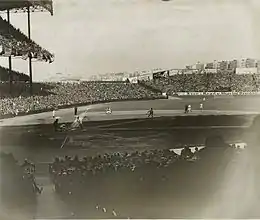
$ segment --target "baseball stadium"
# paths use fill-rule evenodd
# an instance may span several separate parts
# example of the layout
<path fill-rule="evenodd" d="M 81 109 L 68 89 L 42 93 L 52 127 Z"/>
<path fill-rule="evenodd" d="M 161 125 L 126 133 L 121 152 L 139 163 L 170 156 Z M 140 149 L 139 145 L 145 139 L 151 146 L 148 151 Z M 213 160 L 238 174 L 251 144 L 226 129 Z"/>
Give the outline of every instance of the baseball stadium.
<path fill-rule="evenodd" d="M 184 72 L 169 76 L 170 69 L 150 71 L 149 76 L 118 81 L 33 82 L 32 78 L 33 74 L 32 61 L 51 63 L 55 62 L 54 55 L 33 41 L 30 36 L 30 13 L 47 12 L 54 16 L 52 0 L 31 0 L 9 1 L 0 0 L 0 10 L 7 15 L 7 20 L 0 17 L 2 56 L 9 60 L 9 68 L 0 67 L 0 107 L 1 183 L 1 219 L 65 219 L 104 218 L 108 219 L 173 218 L 259 218 L 257 186 L 258 177 L 251 178 L 255 163 L 247 161 L 257 161 L 254 156 L 259 152 L 252 147 L 258 142 L 258 116 L 260 112 L 259 81 L 258 75 L 238 74 L 233 70 L 210 73 L 201 72 L 189 74 Z M 28 14 L 28 36 L 12 25 L 9 16 L 19 12 Z M 29 62 L 29 75 L 12 70 L 12 57 L 23 59 Z"/>

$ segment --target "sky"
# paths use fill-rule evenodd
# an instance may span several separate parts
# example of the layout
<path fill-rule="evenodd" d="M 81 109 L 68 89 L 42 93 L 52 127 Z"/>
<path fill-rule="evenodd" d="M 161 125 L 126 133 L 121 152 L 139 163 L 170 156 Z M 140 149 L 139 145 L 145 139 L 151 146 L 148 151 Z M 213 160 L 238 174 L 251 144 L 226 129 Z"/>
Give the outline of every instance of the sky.
<path fill-rule="evenodd" d="M 147 70 L 158 68 L 179 68 L 198 62 L 209 62 L 215 60 L 228 60 L 245 57 L 260 58 L 260 0 L 172 0 L 168 1 L 152 0 L 54 0 L 54 17 L 47 13 L 32 13 L 32 39 L 55 55 L 55 60 L 53 64 L 37 62 L 33 62 L 33 80 L 38 81 L 58 80 L 62 77 L 87 79 L 90 75 L 112 72 Z M 26 14 L 11 14 L 11 21 L 14 26 L 27 33 L 27 19 Z M 28 73 L 28 62 L 14 58 L 13 69 Z M 8 66 L 8 58 L 0 58 L 0 65 Z"/>

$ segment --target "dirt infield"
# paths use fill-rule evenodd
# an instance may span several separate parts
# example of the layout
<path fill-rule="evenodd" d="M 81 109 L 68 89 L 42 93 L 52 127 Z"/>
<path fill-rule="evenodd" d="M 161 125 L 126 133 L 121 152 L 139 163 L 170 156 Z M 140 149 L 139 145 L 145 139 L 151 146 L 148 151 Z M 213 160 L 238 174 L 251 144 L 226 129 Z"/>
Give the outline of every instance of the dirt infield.
<path fill-rule="evenodd" d="M 50 162 L 57 155 L 63 156 L 67 154 L 72 155 L 83 155 L 90 154 L 94 155 L 117 151 L 127 151 L 153 149 L 173 148 L 177 148 L 185 144 L 192 145 L 204 145 L 206 137 L 217 134 L 223 136 L 226 141 L 230 143 L 237 142 L 243 142 L 243 136 L 255 115 L 217 115 L 213 116 L 207 115 L 201 116 L 165 116 L 152 119 L 144 118 L 95 121 L 85 121 L 83 130 L 79 130 L 67 132 L 54 132 L 53 128 L 50 124 L 14 126 L 6 126 L 1 128 L 1 149 L 8 152 L 12 152 L 17 158 L 22 159 L 28 157 L 37 162 Z"/>

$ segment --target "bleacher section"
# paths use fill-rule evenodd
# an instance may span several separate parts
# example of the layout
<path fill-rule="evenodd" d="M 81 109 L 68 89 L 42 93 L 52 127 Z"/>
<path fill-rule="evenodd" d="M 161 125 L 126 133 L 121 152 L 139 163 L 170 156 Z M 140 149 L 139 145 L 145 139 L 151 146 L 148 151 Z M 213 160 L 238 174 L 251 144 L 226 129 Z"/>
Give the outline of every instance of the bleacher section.
<path fill-rule="evenodd" d="M 208 74 L 177 74 L 173 76 L 168 77 L 163 77 L 155 79 L 152 81 L 142 81 L 142 83 L 159 90 L 162 92 L 166 92 L 169 95 L 173 95 L 179 92 L 248 92 L 259 91 L 258 75 L 238 75 L 234 73 L 221 73 L 213 74 L 206 73 Z"/>
<path fill-rule="evenodd" d="M 13 71 L 12 69 L 12 80 L 16 82 L 19 81 L 29 81 L 29 76 L 23 73 L 17 71 Z M 10 78 L 9 69 L 0 66 L 0 83 L 2 82 L 6 82 L 10 80 Z"/>
<path fill-rule="evenodd" d="M 30 94 L 29 83 L 17 83 L 13 84 L 13 90 L 12 97 L 10 96 L 8 83 L 0 83 L 0 90 L 1 98 L 0 107 L 0 115 L 12 115 L 56 109 L 57 108 L 62 108 L 71 106 L 103 102 L 125 100 L 139 100 L 160 98 L 161 94 L 149 90 L 138 84 L 134 84 L 122 82 L 99 82 L 59 83 L 50 82 L 48 83 L 34 83 L 34 93 L 32 97 Z"/>
<path fill-rule="evenodd" d="M 162 98 L 162 93 L 165 92 L 169 95 L 174 95 L 179 92 L 246 92 L 259 91 L 259 80 L 257 75 L 241 75 L 221 73 L 215 74 L 180 74 L 166 78 L 155 79 L 154 81 L 144 81 L 134 84 L 123 82 L 70 82 L 54 83 L 56 82 L 38 83 L 34 83 L 34 93 L 31 97 L 29 83 L 18 82 L 13 84 L 13 91 L 11 96 L 9 92 L 9 83 L 0 83 L 1 105 L 1 115 L 12 115 L 37 111 L 51 110 L 55 108 L 62 108 L 76 105 L 123 100 L 151 99 Z"/>
<path fill-rule="evenodd" d="M 7 57 L 11 55 L 14 56 L 22 57 L 23 59 L 27 59 L 30 54 L 33 59 L 37 59 L 38 61 L 53 62 L 54 56 L 49 52 L 41 47 L 33 41 L 31 40 L 18 29 L 17 29 L 11 25 L 5 20 L 1 17 L 0 18 L 0 41 L 2 45 L 2 51 L 0 51 L 0 56 L 7 56 Z"/>

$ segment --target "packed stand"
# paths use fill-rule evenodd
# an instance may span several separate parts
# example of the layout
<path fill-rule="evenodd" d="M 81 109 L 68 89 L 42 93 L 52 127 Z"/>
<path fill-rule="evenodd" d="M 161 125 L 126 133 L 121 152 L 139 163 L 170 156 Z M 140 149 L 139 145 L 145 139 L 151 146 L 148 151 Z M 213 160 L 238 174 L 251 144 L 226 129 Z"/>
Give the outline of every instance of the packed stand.
<path fill-rule="evenodd" d="M 167 150 L 163 151 L 155 150 L 150 152 L 146 151 L 141 153 L 137 152 L 129 154 L 125 153 L 104 154 L 104 156 L 86 157 L 79 161 L 78 157 L 72 158 L 67 156 L 63 159 L 56 158 L 54 162 L 50 166 L 49 171 L 54 184 L 56 192 L 68 203 L 77 201 L 77 207 L 70 207 L 77 209 L 80 204 L 84 204 L 84 209 L 91 213 L 95 207 L 100 205 L 109 209 L 120 210 L 121 218 L 123 212 L 126 215 L 134 215 L 129 211 L 134 208 L 138 217 L 140 210 L 136 210 L 136 207 L 131 207 L 136 202 L 144 204 L 148 202 L 140 199 L 145 198 L 152 192 L 155 194 L 161 193 L 160 186 L 165 180 L 169 184 L 166 173 L 173 172 L 171 165 L 178 159 L 177 155 L 173 152 Z M 146 187 L 152 183 L 153 187 Z M 72 210 L 75 212 L 81 212 L 78 210 Z M 166 191 L 166 183 L 164 188 Z M 126 208 L 127 205 L 131 206 Z"/>
<path fill-rule="evenodd" d="M 178 74 L 171 76 L 167 78 L 165 77 L 157 78 L 151 81 L 147 81 L 145 82 L 147 85 L 166 93 L 169 95 L 173 95 L 179 92 L 248 92 L 259 91 L 259 85 L 257 76 L 251 75 L 245 74 L 247 75 L 239 75 L 232 73 L 221 72 L 217 73 L 193 74 Z"/>
<path fill-rule="evenodd" d="M 46 50 L 42 48 L 33 41 L 31 40 L 18 29 L 15 28 L 0 16 L 0 38 L 3 46 L 2 47 L 2 51 L 0 55 L 9 56 L 13 55 L 14 56 L 20 56 L 24 58 L 22 59 L 27 59 L 29 55 L 30 56 L 34 59 L 40 60 L 41 61 L 45 61 L 50 63 L 53 62 L 54 57 L 51 53 Z"/>
<path fill-rule="evenodd" d="M 232 91 L 250 92 L 257 91 L 259 91 L 258 90 L 255 79 L 253 75 L 236 75 L 232 77 L 232 79 L 231 83 Z"/>
<path fill-rule="evenodd" d="M 110 210 L 116 210 L 118 218 L 124 218 L 128 216 L 135 218 L 144 218 L 151 217 L 166 218 L 170 216 L 165 213 L 161 213 L 162 209 L 170 206 L 177 216 L 181 214 L 182 218 L 185 214 L 178 208 L 182 200 L 186 198 L 185 202 L 189 205 L 190 198 L 198 198 L 197 196 L 203 197 L 203 184 L 207 184 L 207 191 L 209 188 L 210 182 L 214 183 L 214 169 L 201 172 L 195 169 L 206 169 L 210 166 L 205 166 L 203 159 L 207 157 L 207 151 L 197 149 L 192 153 L 189 147 L 185 147 L 179 155 L 169 150 L 154 150 L 141 152 L 127 153 L 117 153 L 101 155 L 93 157 L 85 157 L 81 160 L 76 156 L 72 158 L 68 156 L 64 158 L 56 158 L 54 162 L 49 166 L 49 171 L 56 191 L 64 201 L 68 202 L 75 213 L 78 213 L 79 217 L 91 217 L 98 214 L 92 210 L 95 207 L 105 207 Z M 204 180 L 210 175 L 201 176 L 210 171 L 212 180 Z M 229 147 L 231 157 L 236 150 Z M 116 217 L 111 215 L 98 217 Z M 224 150 L 218 159 L 222 157 L 226 148 Z M 80 209 L 80 203 L 84 205 Z M 149 206 L 149 211 L 145 208 Z M 197 204 L 192 203 L 194 207 Z M 77 202 L 74 207 L 75 200 Z"/>
<path fill-rule="evenodd" d="M 157 98 L 161 97 L 161 94 L 156 93 L 145 88 L 138 84 L 134 84 L 122 82 L 90 82 L 68 83 L 65 82 L 61 83 L 34 83 L 34 96 L 30 96 L 29 83 L 19 83 L 13 84 L 14 93 L 10 96 L 9 91 L 9 85 L 4 83 L 0 84 L 1 98 L 1 115 L 27 113 L 31 111 L 46 110 L 51 110 L 66 106 L 84 104 L 107 101 L 125 100 L 138 99 Z"/>
<path fill-rule="evenodd" d="M 233 78 L 238 75 L 232 75 L 228 73 L 224 73 L 220 72 L 221 73 L 213 74 L 207 74 L 207 78 L 206 82 L 207 86 L 206 85 L 207 89 L 206 91 L 213 92 L 230 92 L 232 88 L 232 85 L 237 83 L 238 82 L 234 82 Z M 243 85 L 243 77 L 242 79 L 239 75 L 238 77 L 238 81 L 242 81 L 242 83 L 241 85 L 237 87 L 238 91 L 242 91 Z"/>
<path fill-rule="evenodd" d="M 15 81 L 29 81 L 29 76 L 23 73 L 16 71 L 12 70 L 11 72 L 12 76 L 12 80 Z M 4 67 L 0 66 L 0 83 L 2 82 L 6 82 L 10 80 L 10 76 L 9 69 L 8 69 Z"/>

